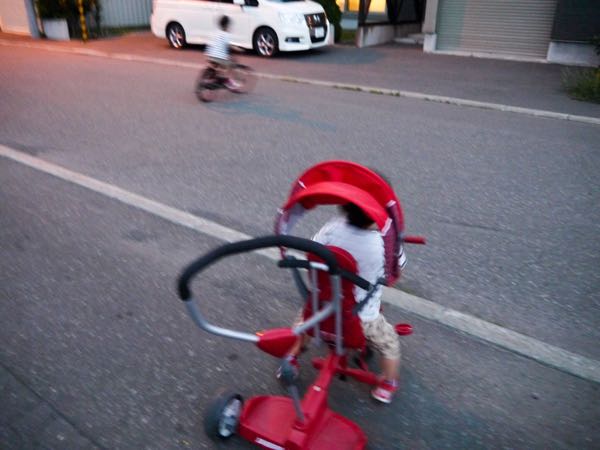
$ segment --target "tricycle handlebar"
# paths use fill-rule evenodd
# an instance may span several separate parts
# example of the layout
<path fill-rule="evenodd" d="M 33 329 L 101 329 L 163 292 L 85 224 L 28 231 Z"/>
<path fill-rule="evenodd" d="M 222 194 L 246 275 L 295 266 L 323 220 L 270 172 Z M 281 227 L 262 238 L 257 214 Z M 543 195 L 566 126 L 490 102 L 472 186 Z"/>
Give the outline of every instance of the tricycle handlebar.
<path fill-rule="evenodd" d="M 403 236 L 405 235 L 401 236 L 403 242 L 411 244 L 415 244 L 424 245 L 426 244 L 426 240 L 425 237 L 421 236 Z"/>

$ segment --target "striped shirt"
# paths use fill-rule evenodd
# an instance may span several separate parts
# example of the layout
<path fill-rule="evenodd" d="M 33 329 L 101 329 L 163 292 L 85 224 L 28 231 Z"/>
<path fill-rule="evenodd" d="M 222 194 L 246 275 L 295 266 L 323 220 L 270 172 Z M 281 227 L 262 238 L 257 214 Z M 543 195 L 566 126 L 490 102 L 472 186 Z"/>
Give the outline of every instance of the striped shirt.
<path fill-rule="evenodd" d="M 229 45 L 230 35 L 226 31 L 220 30 L 214 35 L 213 41 L 208 44 L 205 53 L 207 57 L 228 60 L 229 58 Z"/>

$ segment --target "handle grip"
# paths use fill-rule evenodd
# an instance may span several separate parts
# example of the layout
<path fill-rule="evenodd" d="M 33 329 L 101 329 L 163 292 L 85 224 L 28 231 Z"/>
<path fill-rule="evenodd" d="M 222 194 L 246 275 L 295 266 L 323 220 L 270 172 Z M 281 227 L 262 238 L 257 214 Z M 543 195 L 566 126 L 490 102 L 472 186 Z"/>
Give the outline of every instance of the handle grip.
<path fill-rule="evenodd" d="M 402 241 L 406 243 L 411 244 L 425 245 L 426 241 L 425 237 L 421 236 L 402 236 Z"/>

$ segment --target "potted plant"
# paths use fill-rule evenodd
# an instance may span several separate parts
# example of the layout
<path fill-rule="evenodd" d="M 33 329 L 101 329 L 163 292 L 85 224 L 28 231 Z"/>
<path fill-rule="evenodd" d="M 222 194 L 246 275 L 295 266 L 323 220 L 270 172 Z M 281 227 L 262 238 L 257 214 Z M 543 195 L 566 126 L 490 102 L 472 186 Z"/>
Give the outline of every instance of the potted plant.
<path fill-rule="evenodd" d="M 67 18 L 69 13 L 67 0 L 36 0 L 36 7 L 41 20 L 44 33 L 48 39 L 59 40 L 70 40 Z"/>

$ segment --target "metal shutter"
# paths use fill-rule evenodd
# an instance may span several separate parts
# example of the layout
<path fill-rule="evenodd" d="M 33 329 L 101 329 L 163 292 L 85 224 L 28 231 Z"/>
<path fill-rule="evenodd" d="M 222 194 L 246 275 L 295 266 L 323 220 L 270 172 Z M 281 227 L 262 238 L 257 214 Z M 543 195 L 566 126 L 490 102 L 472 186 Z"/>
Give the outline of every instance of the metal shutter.
<path fill-rule="evenodd" d="M 479 52 L 546 58 L 557 0 L 439 0 L 437 19 L 437 50 Z"/>
<path fill-rule="evenodd" d="M 101 0 L 101 25 L 109 27 L 143 26 L 149 24 L 152 7 L 152 0 Z"/>

